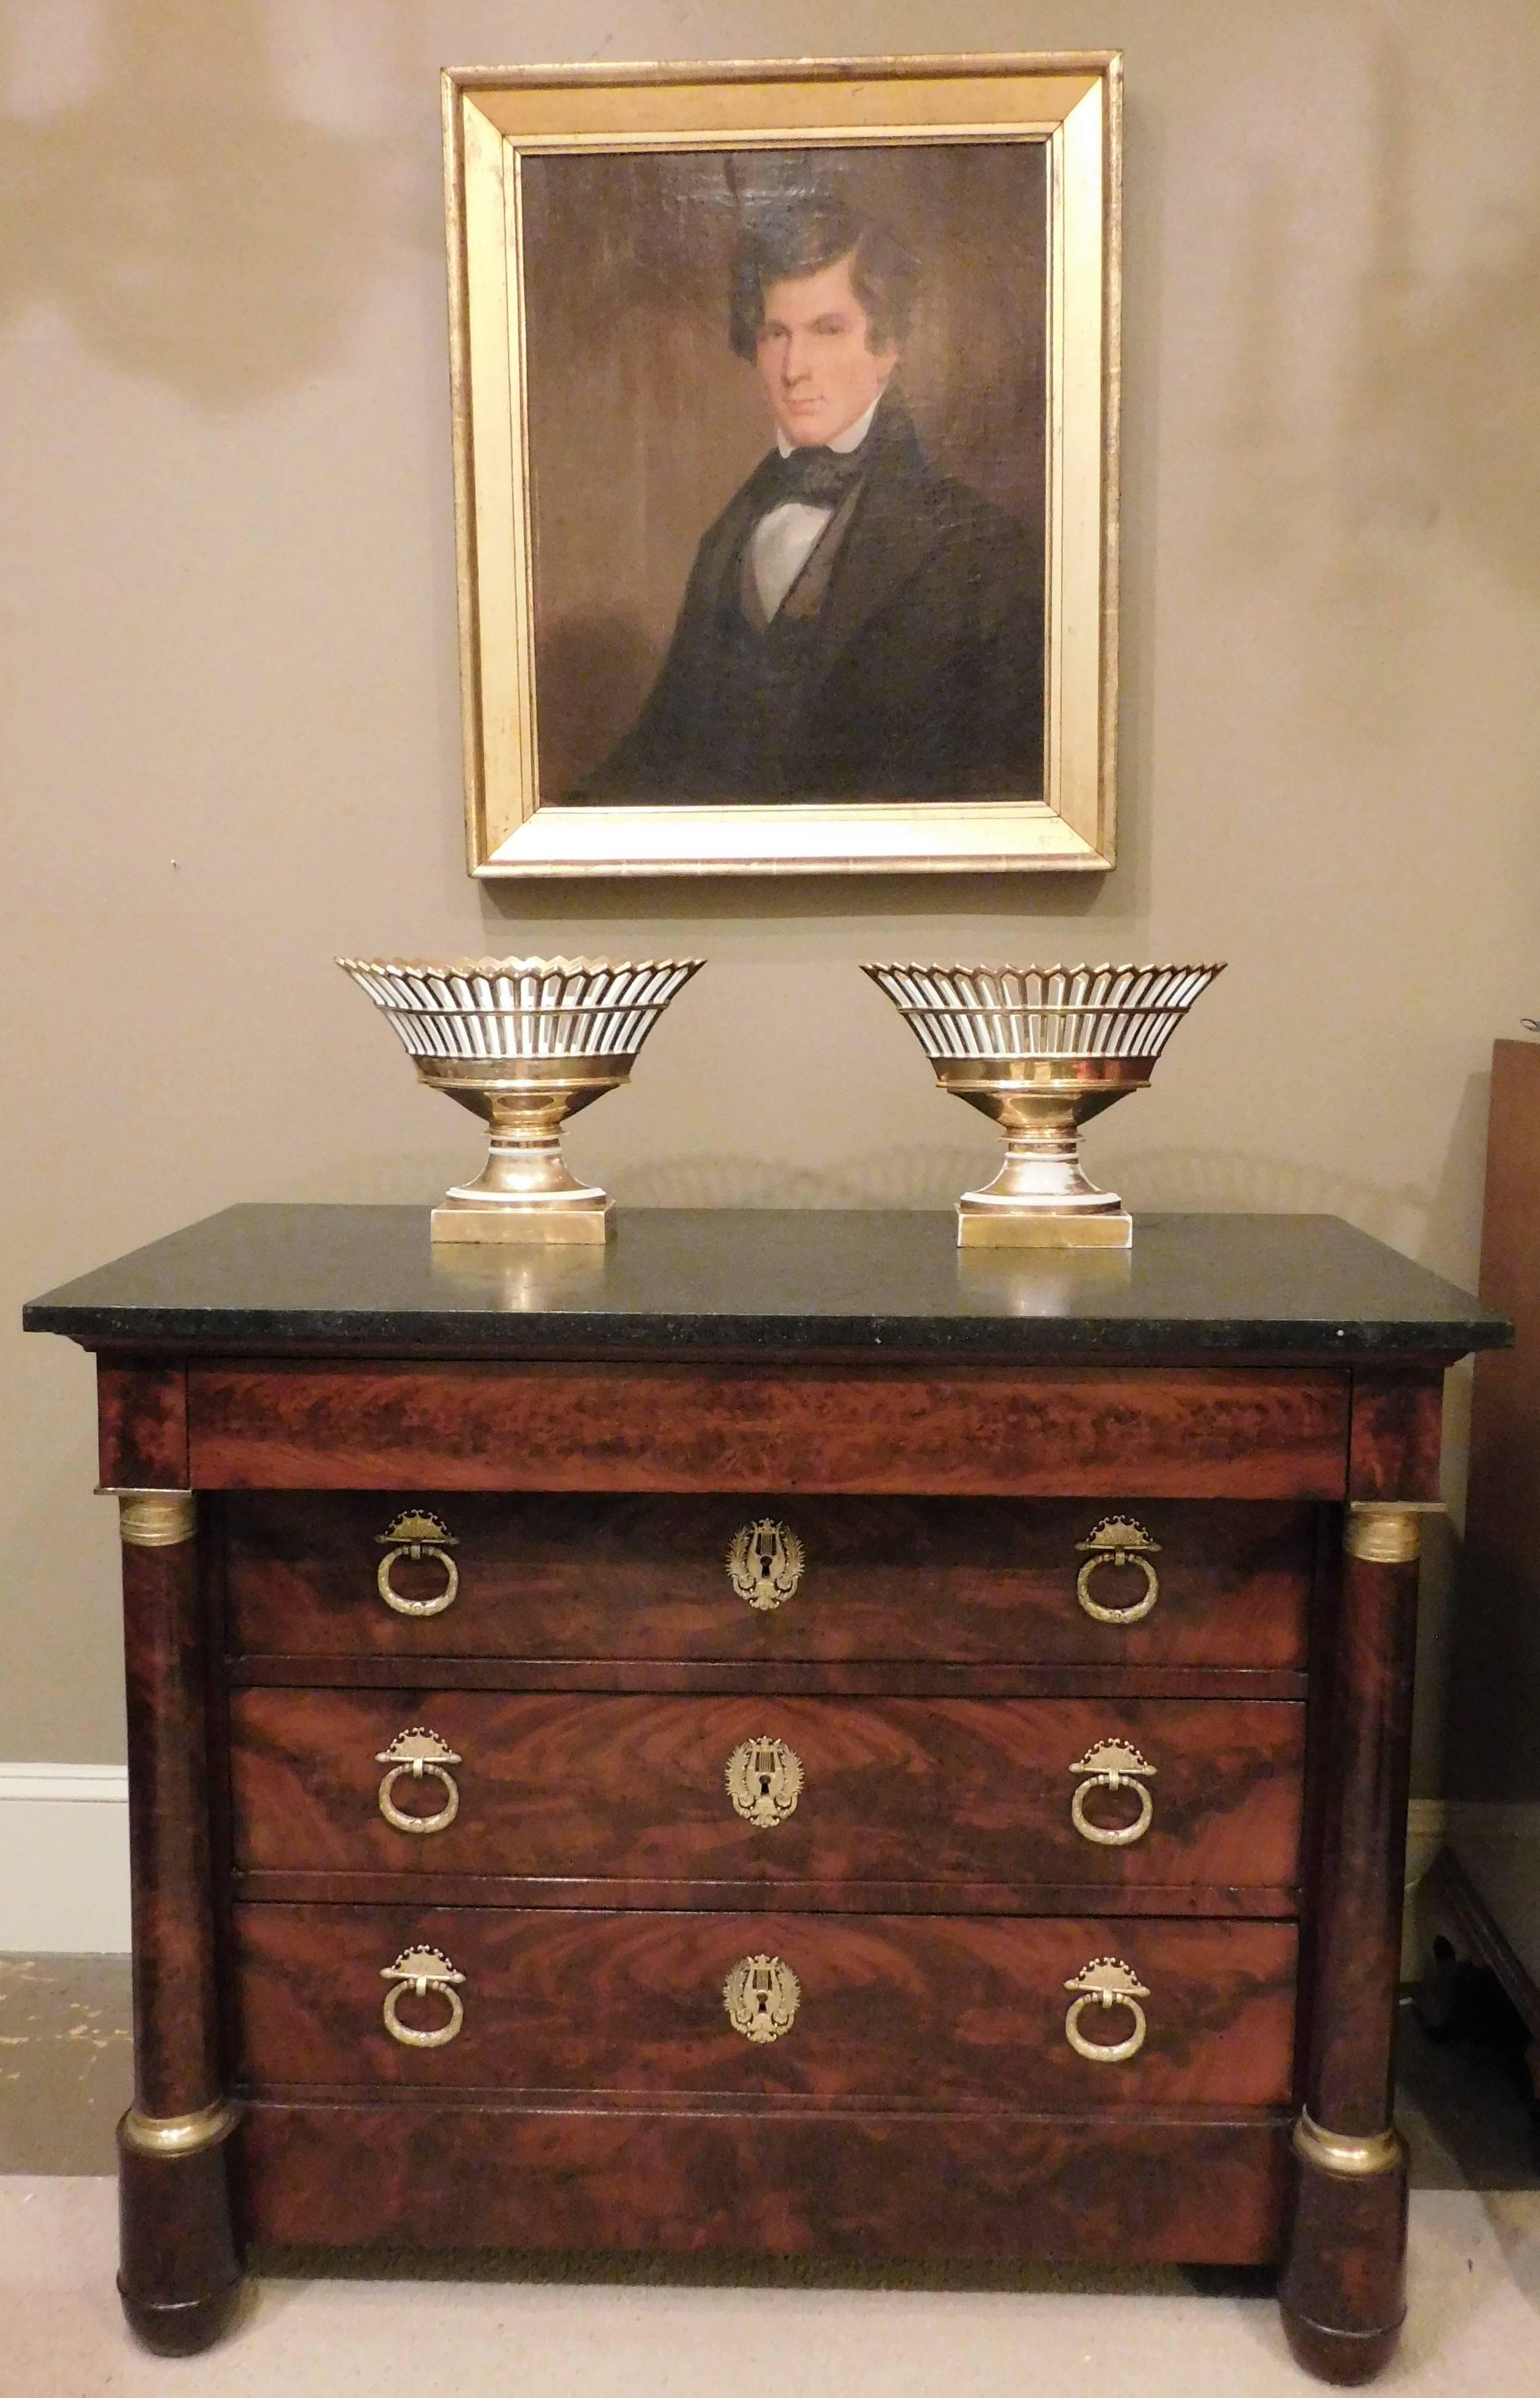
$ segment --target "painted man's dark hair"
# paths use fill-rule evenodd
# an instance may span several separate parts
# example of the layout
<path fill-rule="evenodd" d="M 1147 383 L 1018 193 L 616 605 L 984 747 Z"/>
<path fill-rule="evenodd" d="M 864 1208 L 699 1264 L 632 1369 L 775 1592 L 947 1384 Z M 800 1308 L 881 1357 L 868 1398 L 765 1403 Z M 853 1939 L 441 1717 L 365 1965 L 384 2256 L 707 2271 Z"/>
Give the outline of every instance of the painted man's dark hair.
<path fill-rule="evenodd" d="M 764 291 L 775 281 L 813 276 L 851 254 L 851 283 L 856 296 L 868 317 L 868 346 L 874 351 L 900 345 L 908 334 L 919 267 L 914 257 L 885 226 L 865 216 L 838 195 L 786 201 L 757 212 L 739 236 L 732 264 L 730 345 L 740 357 L 752 362 L 764 318 Z"/>

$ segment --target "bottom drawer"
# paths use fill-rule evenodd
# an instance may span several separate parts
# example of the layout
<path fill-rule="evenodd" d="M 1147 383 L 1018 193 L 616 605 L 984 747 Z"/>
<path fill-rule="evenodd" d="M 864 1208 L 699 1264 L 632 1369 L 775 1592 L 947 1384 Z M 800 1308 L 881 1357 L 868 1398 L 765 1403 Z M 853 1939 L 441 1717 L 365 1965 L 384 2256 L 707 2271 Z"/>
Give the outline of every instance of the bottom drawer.
<path fill-rule="evenodd" d="M 1291 2092 L 1296 1933 L 1290 1923 L 1250 1921 L 584 1912 L 246 1904 L 234 1910 L 244 2077 L 254 2087 L 373 2085 L 663 2097 L 709 2095 L 756 2101 L 892 2101 L 942 2108 L 1043 2107 L 1068 2111 L 1176 2102 L 1227 2106 L 1282 2105 Z"/>
<path fill-rule="evenodd" d="M 1020 2115 L 551 2112 L 442 2098 L 331 2106 L 259 2103 L 247 2109 L 235 2149 L 243 2216 L 256 2240 L 335 2246 L 616 2250 L 866 2257 L 1266 2264 L 1278 2255 L 1290 2175 L 1286 2122 L 1144 2118 L 1074 2122 Z"/>

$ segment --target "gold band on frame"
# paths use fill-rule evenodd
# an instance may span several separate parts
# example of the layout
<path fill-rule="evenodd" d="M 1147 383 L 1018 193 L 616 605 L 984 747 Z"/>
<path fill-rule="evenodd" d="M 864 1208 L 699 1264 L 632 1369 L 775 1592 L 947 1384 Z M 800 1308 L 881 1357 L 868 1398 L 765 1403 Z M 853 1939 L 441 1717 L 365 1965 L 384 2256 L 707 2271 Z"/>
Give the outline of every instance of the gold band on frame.
<path fill-rule="evenodd" d="M 182 1544 L 194 1539 L 196 1527 L 196 1499 L 193 1491 L 175 1489 L 132 1489 L 103 1486 L 98 1495 L 113 1496 L 118 1500 L 120 1538 L 125 1545 L 152 1548 Z"/>
<path fill-rule="evenodd" d="M 1344 1529 L 1344 1545 L 1347 1555 L 1362 1562 L 1391 1566 L 1415 1563 L 1420 1556 L 1422 1546 L 1422 1522 L 1425 1516 L 1443 1512 L 1438 1504 L 1425 1502 L 1365 1502 L 1350 1503 Z"/>
<path fill-rule="evenodd" d="M 143 2155 L 169 2157 L 189 2155 L 218 2143 L 233 2130 L 238 2119 L 235 2107 L 223 2099 L 193 2113 L 172 2118 L 153 2118 L 131 2108 L 119 2123 L 119 2135 L 125 2147 Z"/>
<path fill-rule="evenodd" d="M 1292 2144 L 1299 2156 L 1307 2162 L 1334 2176 L 1350 2178 L 1366 2177 L 1396 2170 L 1401 2164 L 1404 2153 L 1402 2142 L 1393 2127 L 1371 2135 L 1358 2136 L 1332 2133 L 1317 2124 L 1306 2109 L 1302 2111 L 1293 2130 Z"/>

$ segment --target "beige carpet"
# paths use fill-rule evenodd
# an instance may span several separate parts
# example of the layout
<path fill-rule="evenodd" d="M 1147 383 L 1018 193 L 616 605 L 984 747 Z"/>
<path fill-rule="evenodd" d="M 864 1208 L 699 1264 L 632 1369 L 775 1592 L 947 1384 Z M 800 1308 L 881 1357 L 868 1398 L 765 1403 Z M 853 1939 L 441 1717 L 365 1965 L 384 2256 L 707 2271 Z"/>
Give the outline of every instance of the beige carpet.
<path fill-rule="evenodd" d="M 1312 2386 L 1289 2362 L 1270 2298 L 1196 2295 L 1182 2275 L 1033 2277 L 1011 2288 L 883 2288 L 660 2280 L 652 2269 L 628 2282 L 523 2278 L 501 2267 L 473 2281 L 265 2276 L 222 2346 L 185 2363 L 152 2359 L 130 2346 L 115 2297 L 115 2190 L 104 2178 L 0 2178 L 0 2325 L 8 2387 L 34 2398 L 473 2398 L 504 2391 L 518 2398 L 1296 2398 Z M 1412 2198 L 1412 2317 L 1400 2357 L 1377 2386 L 1397 2398 L 1518 2398 L 1540 2389 L 1540 2192 L 1421 2189 Z"/>

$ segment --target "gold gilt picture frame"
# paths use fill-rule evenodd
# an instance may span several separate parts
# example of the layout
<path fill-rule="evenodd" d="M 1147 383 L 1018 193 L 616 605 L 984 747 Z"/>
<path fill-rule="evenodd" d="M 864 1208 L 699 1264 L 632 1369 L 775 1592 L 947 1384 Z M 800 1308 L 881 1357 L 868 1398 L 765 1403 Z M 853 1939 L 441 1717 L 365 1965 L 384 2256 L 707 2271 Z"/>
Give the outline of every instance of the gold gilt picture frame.
<path fill-rule="evenodd" d="M 1100 54 L 448 72 L 443 85 L 468 867 L 479 877 L 1109 869 L 1114 856 L 1121 61 Z"/>

